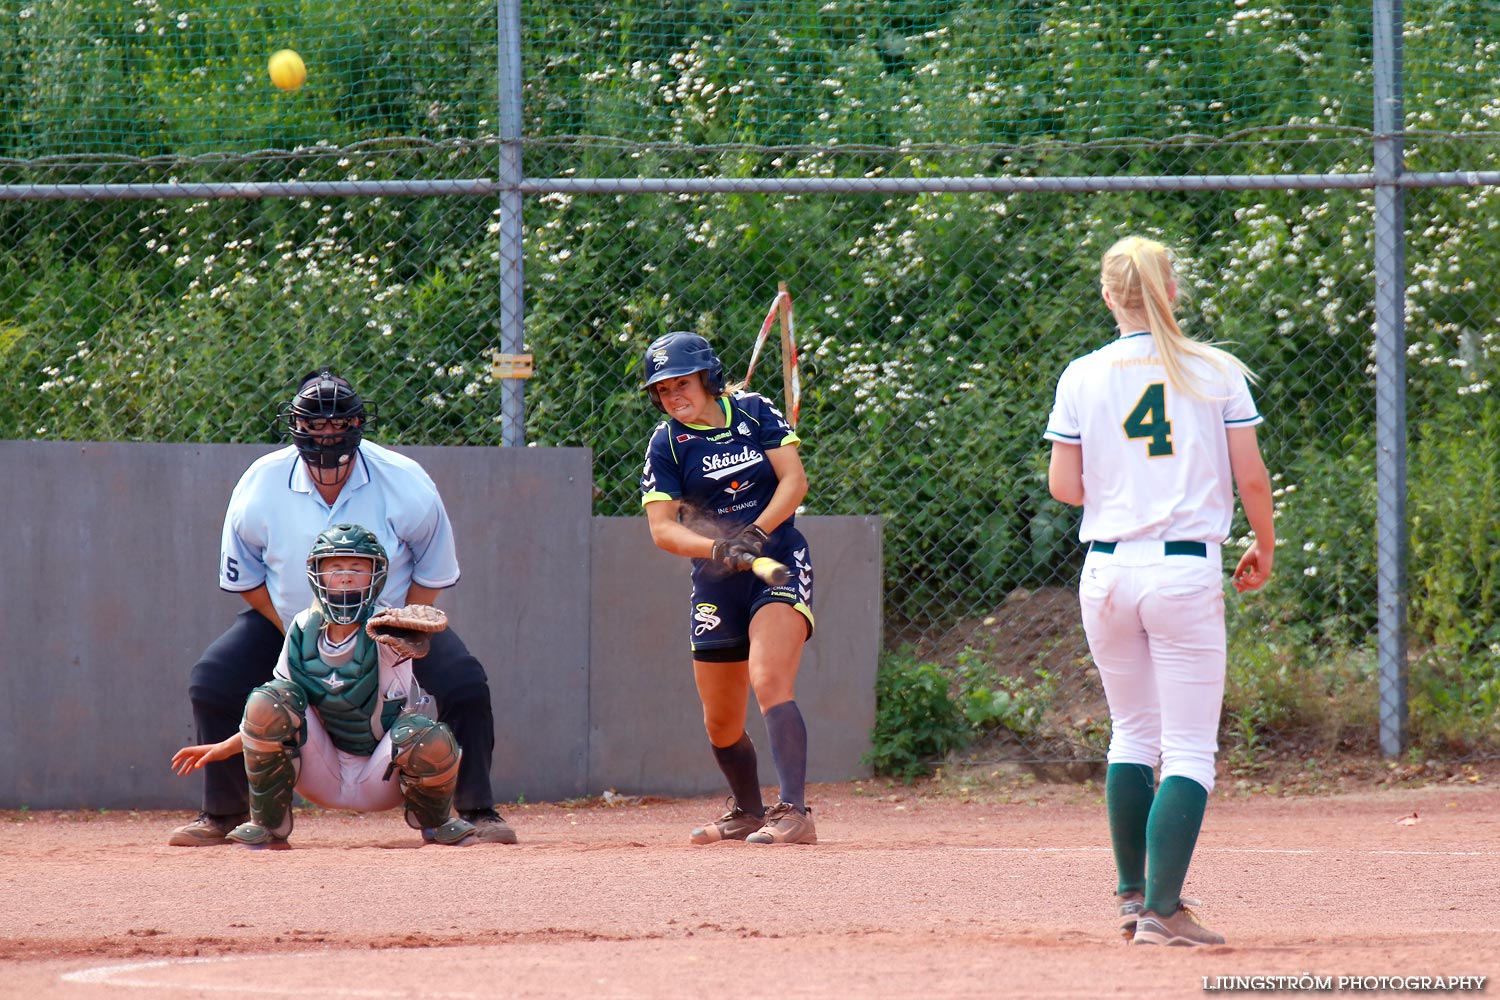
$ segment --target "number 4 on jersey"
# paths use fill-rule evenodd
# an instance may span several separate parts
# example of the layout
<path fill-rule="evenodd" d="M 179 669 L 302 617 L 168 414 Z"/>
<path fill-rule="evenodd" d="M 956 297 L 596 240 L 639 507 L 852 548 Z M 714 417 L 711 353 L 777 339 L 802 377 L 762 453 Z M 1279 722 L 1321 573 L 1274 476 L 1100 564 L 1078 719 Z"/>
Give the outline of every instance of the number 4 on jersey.
<path fill-rule="evenodd" d="M 1166 416 L 1165 393 L 1165 383 L 1158 382 L 1149 384 L 1122 425 L 1129 439 L 1149 439 L 1148 456 L 1153 457 L 1170 456 L 1173 452 L 1171 437 L 1171 423 Z"/>

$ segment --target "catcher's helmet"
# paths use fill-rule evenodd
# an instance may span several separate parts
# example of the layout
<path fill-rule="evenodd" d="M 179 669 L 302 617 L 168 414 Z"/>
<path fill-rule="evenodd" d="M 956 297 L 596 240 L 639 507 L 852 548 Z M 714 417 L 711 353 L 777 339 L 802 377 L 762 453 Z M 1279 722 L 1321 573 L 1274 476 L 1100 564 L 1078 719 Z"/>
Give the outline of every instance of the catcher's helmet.
<path fill-rule="evenodd" d="M 282 409 L 281 416 L 298 451 L 320 482 L 340 482 L 352 466 L 351 461 L 360 444 L 365 427 L 374 421 L 374 415 L 348 381 L 325 366 L 303 377 L 295 397 Z M 322 470 L 336 470 L 334 475 L 326 480 L 317 475 Z"/>
<path fill-rule="evenodd" d="M 373 613 L 387 578 L 388 556 L 382 544 L 370 530 L 356 524 L 339 524 L 325 530 L 317 536 L 307 558 L 307 575 L 320 612 L 326 620 L 343 625 L 365 622 Z M 320 566 L 321 560 L 335 556 L 367 558 L 371 561 L 371 576 L 367 586 L 358 591 L 334 591 L 330 589 Z"/>
<path fill-rule="evenodd" d="M 705 338 L 695 333 L 678 331 L 666 334 L 651 343 L 644 354 L 645 391 L 658 410 L 665 410 L 652 386 L 661 381 L 701 371 L 705 373 L 705 386 L 710 396 L 721 396 L 725 388 L 724 366 Z"/>

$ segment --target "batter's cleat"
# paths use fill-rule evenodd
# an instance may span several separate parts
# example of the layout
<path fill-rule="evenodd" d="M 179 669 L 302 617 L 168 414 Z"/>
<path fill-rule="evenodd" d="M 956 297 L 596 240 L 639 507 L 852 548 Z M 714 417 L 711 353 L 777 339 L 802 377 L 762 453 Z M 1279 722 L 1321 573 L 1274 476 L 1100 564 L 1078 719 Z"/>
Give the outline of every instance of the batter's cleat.
<path fill-rule="evenodd" d="M 254 850 L 285 850 L 290 848 L 287 838 L 274 835 L 270 830 L 256 823 L 247 821 L 238 825 L 226 835 L 227 841 Z"/>
<path fill-rule="evenodd" d="M 476 831 L 476 843 L 516 844 L 518 840 L 516 833 L 493 808 L 460 811 L 460 818 L 473 826 Z"/>
<path fill-rule="evenodd" d="M 817 837 L 810 807 L 802 808 L 783 802 L 779 802 L 768 810 L 763 827 L 746 838 L 747 843 L 760 844 L 817 844 Z"/>
<path fill-rule="evenodd" d="M 181 847 L 221 846 L 230 842 L 226 839 L 228 833 L 248 818 L 246 814 L 231 816 L 218 816 L 202 811 L 193 822 L 174 829 L 169 838 L 169 845 Z"/>
<path fill-rule="evenodd" d="M 481 842 L 478 828 L 472 823 L 464 819 L 455 817 L 436 827 L 421 829 L 423 844 L 437 844 L 447 846 L 470 846 Z"/>
<path fill-rule="evenodd" d="M 726 840 L 744 841 L 752 834 L 760 830 L 765 823 L 765 818 L 755 816 L 741 809 L 731 797 L 726 800 L 727 812 L 716 821 L 703 827 L 695 828 L 690 834 L 690 842 L 697 845 L 709 844 Z"/>
<path fill-rule="evenodd" d="M 1144 894 L 1138 890 L 1130 890 L 1116 896 L 1118 908 L 1118 924 L 1121 934 L 1127 942 L 1131 941 L 1135 934 L 1138 920 L 1144 909 Z"/>
<path fill-rule="evenodd" d="M 1173 915 L 1163 917 L 1147 909 L 1141 913 L 1136 926 L 1133 943 L 1175 946 L 1189 946 L 1220 945 L 1225 943 L 1225 937 L 1206 928 L 1188 906 L 1182 904 Z"/>

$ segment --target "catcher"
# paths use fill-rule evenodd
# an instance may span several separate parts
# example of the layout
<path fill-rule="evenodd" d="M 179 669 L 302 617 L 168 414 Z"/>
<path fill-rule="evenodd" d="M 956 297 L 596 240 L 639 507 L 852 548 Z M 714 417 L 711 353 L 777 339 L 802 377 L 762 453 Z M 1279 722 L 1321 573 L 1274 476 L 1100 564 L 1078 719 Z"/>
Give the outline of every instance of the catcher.
<path fill-rule="evenodd" d="M 319 534 L 306 560 L 315 605 L 299 613 L 290 625 L 272 681 L 255 689 L 247 701 L 239 732 L 219 743 L 183 747 L 172 758 L 173 771 L 184 776 L 207 764 L 243 753 L 250 794 L 250 819 L 226 834 L 229 841 L 256 849 L 285 849 L 293 826 L 292 791 L 326 808 L 377 811 L 404 805 L 407 824 L 421 832 L 424 843 L 459 846 L 478 842 L 475 826 L 454 814 L 453 803 L 461 751 L 448 725 L 436 722 L 437 707 L 412 676 L 412 660 L 426 655 L 432 634 L 447 628 L 445 613 L 427 605 L 377 609 L 376 602 L 387 576 L 388 555 L 373 533 L 359 525 L 339 524 Z"/>

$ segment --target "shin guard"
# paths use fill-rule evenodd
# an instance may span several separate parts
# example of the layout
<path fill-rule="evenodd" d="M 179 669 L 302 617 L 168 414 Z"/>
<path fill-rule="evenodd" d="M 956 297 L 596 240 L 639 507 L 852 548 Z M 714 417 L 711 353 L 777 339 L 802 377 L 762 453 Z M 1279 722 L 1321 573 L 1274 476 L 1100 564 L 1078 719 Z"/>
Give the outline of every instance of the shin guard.
<path fill-rule="evenodd" d="M 416 829 L 430 829 L 439 827 L 450 819 L 462 752 L 448 726 L 416 713 L 402 716 L 391 729 L 392 767 L 398 771 L 400 787 L 405 803 L 405 815 L 408 825 Z"/>
<path fill-rule="evenodd" d="M 292 830 L 291 802 L 300 766 L 300 748 L 306 739 L 305 716 L 307 705 L 305 695 L 298 686 L 288 681 L 277 679 L 255 689 L 248 698 L 240 727 L 249 793 L 251 821 L 278 839 L 286 839 Z"/>

